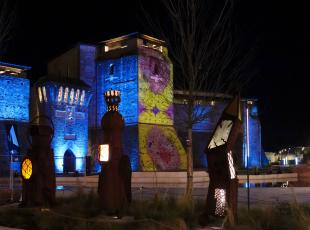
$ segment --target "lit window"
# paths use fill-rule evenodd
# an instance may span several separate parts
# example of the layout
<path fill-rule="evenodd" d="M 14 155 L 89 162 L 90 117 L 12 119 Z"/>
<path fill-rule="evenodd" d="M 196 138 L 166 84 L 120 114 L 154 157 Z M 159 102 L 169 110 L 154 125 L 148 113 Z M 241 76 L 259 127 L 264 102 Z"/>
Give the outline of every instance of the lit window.
<path fill-rule="evenodd" d="M 110 51 L 109 50 L 109 47 L 108 46 L 104 46 L 105 53 L 106 52 Z"/>
<path fill-rule="evenodd" d="M 74 100 L 74 89 L 72 88 L 70 92 L 70 99 L 69 103 L 72 104 Z"/>
<path fill-rule="evenodd" d="M 44 101 L 47 102 L 47 98 L 46 89 L 44 85 L 42 88 Z"/>
<path fill-rule="evenodd" d="M 75 97 L 75 104 L 78 104 L 78 102 L 80 94 L 80 90 L 78 89 L 77 89 Z"/>
<path fill-rule="evenodd" d="M 58 98 L 57 99 L 58 103 L 60 103 L 62 99 L 63 91 L 63 87 L 61 86 L 58 91 Z"/>
<path fill-rule="evenodd" d="M 80 103 L 81 107 L 84 103 L 85 97 L 85 90 L 83 90 L 81 96 Z"/>
<path fill-rule="evenodd" d="M 65 104 L 66 103 L 68 99 L 68 95 L 69 91 L 68 87 L 65 88 L 64 99 Z"/>
<path fill-rule="evenodd" d="M 236 174 L 235 170 L 234 165 L 232 154 L 232 151 L 229 151 L 228 154 L 228 159 L 230 174 L 230 178 L 233 179 L 235 178 Z"/>
<path fill-rule="evenodd" d="M 109 75 L 113 75 L 114 73 L 114 64 L 110 64 L 109 69 Z"/>
<path fill-rule="evenodd" d="M 217 189 L 219 188 L 215 189 L 215 193 L 214 197 L 216 200 L 215 215 L 222 216 L 224 215 L 226 202 L 226 193 L 224 189 Z"/>
<path fill-rule="evenodd" d="M 212 105 L 210 106 L 214 106 L 215 105 L 215 101 L 213 99 L 210 104 Z"/>
<path fill-rule="evenodd" d="M 109 144 L 101 144 L 103 145 L 99 145 L 99 161 L 102 162 L 108 162 L 109 160 Z"/>
<path fill-rule="evenodd" d="M 42 96 L 41 87 L 38 87 L 38 94 L 40 103 L 42 103 Z"/>

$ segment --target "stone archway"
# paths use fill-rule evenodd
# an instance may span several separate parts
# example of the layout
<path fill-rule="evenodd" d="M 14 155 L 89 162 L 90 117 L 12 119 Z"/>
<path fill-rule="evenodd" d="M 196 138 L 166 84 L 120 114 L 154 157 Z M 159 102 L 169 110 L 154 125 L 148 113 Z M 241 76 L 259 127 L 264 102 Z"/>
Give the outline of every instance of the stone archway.
<path fill-rule="evenodd" d="M 71 172 L 75 172 L 76 170 L 76 158 L 73 152 L 70 149 L 66 150 L 66 151 L 64 155 L 63 162 L 63 173 L 66 174 L 70 173 Z"/>

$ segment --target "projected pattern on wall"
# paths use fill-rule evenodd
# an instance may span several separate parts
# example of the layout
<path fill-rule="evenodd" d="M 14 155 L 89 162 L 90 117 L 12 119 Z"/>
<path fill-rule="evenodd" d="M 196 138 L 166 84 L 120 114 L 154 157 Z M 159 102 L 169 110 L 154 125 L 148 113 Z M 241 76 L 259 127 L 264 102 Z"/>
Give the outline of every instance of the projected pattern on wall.
<path fill-rule="evenodd" d="M 0 120 L 12 120 L 24 122 L 29 122 L 29 100 L 30 84 L 28 79 L 24 78 L 14 77 L 5 75 L 1 75 L 0 80 Z"/>
<path fill-rule="evenodd" d="M 166 125 L 173 125 L 173 90 L 172 92 L 173 84 L 173 75 L 172 66 L 167 56 L 163 54 L 156 50 L 141 47 L 139 51 L 140 51 L 139 60 L 139 123 L 157 124 Z"/>
<path fill-rule="evenodd" d="M 140 162 L 142 170 L 145 171 L 185 169 L 186 167 L 186 154 L 182 145 L 173 127 L 161 126 L 155 125 L 139 124 L 139 138 L 140 158 Z"/>

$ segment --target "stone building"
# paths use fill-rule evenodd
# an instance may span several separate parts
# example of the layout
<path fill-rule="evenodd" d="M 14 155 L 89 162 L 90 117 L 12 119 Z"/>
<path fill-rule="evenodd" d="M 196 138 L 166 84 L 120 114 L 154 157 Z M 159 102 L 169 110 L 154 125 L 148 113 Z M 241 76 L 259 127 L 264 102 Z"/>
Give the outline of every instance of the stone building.
<path fill-rule="evenodd" d="M 20 159 L 20 155 L 25 154 L 28 146 L 27 135 L 27 128 L 29 120 L 30 83 L 26 74 L 30 67 L 11 64 L 9 63 L 0 62 L 0 176 L 7 175 L 10 167 L 11 155 L 13 161 L 12 166 L 14 171 L 20 171 L 19 165 Z"/>
<path fill-rule="evenodd" d="M 90 166 L 86 160 L 87 155 L 96 159 L 98 145 L 102 143 L 101 119 L 106 110 L 103 94 L 110 89 L 121 90 L 121 101 L 119 109 L 124 118 L 125 128 L 123 136 L 124 152 L 129 155 L 133 171 L 169 171 L 186 170 L 186 135 L 180 124 L 182 119 L 182 111 L 186 102 L 186 92 L 174 90 L 173 81 L 173 68 L 165 42 L 155 38 L 137 33 L 127 35 L 101 42 L 96 45 L 79 43 L 72 48 L 51 60 L 48 64 L 48 74 L 37 81 L 31 89 L 31 117 L 35 118 L 39 115 L 46 115 L 51 119 L 54 125 L 54 137 L 52 143 L 55 155 L 56 173 L 76 172 L 85 173 L 86 165 L 97 170 L 96 164 Z M 206 93 L 197 92 L 197 110 L 206 110 L 208 117 L 193 126 L 193 140 L 194 168 L 203 169 L 207 167 L 207 163 L 204 149 L 223 110 L 231 97 L 227 95 L 219 94 L 213 95 Z M 250 148 L 249 167 L 261 167 L 264 162 L 264 155 L 261 145 L 261 134 L 256 101 L 251 99 L 252 103 L 247 117 L 248 99 L 243 104 L 243 112 L 244 131 L 240 138 L 240 145 L 237 150 L 240 160 L 239 165 L 245 166 L 247 161 L 246 154 Z M 13 78 L 16 83 L 13 91 L 0 91 L 15 95 L 27 92 L 23 97 L 25 103 L 21 104 L 16 101 L 11 105 L 14 111 L 22 105 L 24 114 L 14 118 L 18 113 L 12 111 L 12 116 L 0 111 L 0 119 L 23 123 L 29 122 L 29 80 L 19 76 L 5 76 L 0 75 L 0 86 L 7 87 L 7 81 Z M 9 103 L 9 99 L 3 95 L 0 99 L 0 109 L 5 108 L 4 103 Z M 24 89 L 16 85 L 24 83 Z M 3 124 L 0 132 L 5 133 Z M 20 68 L 22 74 L 27 69 Z M 6 141 L 2 138 L 1 146 Z M 249 149 L 246 145 L 249 138 Z"/>

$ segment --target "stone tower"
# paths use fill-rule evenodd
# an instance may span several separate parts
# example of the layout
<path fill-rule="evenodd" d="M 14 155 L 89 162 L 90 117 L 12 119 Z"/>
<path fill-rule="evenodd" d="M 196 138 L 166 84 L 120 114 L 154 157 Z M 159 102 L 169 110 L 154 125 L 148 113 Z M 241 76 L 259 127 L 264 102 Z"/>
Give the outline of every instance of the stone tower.
<path fill-rule="evenodd" d="M 54 136 L 51 145 L 54 152 L 56 173 L 85 173 L 86 165 L 86 158 L 88 151 L 88 105 L 92 95 L 89 86 L 79 79 L 65 77 L 47 76 L 48 77 L 43 77 L 36 82 L 33 91 L 37 106 L 37 115 L 46 115 L 52 120 L 54 127 Z"/>
<path fill-rule="evenodd" d="M 137 33 L 133 33 L 128 35 L 101 42 L 97 48 L 97 81 L 96 86 L 97 98 L 97 124 L 100 125 L 100 119 L 106 110 L 102 95 L 111 88 L 121 91 L 121 98 L 122 102 L 119 107 L 119 111 L 123 115 L 125 122 L 124 143 L 125 151 L 130 157 L 132 169 L 135 171 L 172 170 L 186 169 L 186 158 L 185 151 L 173 127 L 173 66 L 168 56 L 168 52 L 164 41 L 148 36 Z"/>

